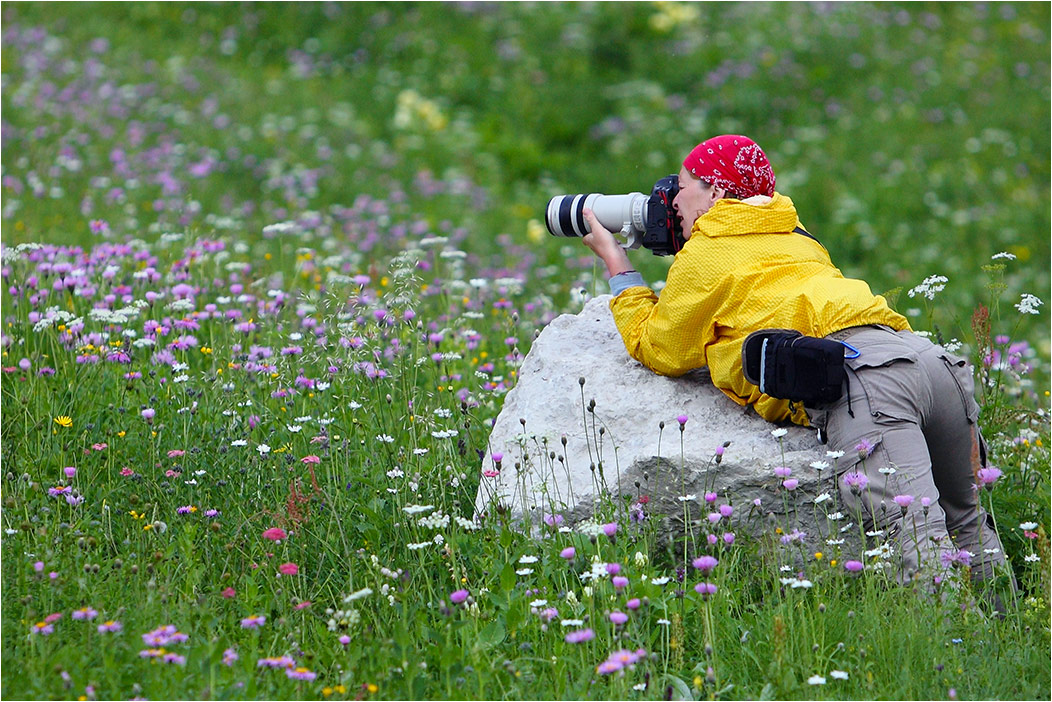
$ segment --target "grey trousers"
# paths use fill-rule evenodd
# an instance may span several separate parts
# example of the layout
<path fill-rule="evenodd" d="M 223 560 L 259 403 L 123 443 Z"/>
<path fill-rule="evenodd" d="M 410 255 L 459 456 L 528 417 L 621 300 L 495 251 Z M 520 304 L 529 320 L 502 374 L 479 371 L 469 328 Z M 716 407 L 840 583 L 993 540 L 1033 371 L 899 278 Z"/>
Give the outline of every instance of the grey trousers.
<path fill-rule="evenodd" d="M 886 327 L 865 325 L 828 336 L 846 342 L 860 351 L 858 358 L 848 360 L 848 392 L 833 405 L 807 409 L 811 424 L 824 432 L 830 450 L 845 452 L 837 463 L 839 493 L 846 517 L 860 519 L 868 532 L 878 532 L 894 550 L 886 562 L 896 568 L 900 583 L 924 577 L 929 583 L 955 564 L 970 560 L 973 579 L 991 578 L 995 566 L 1005 564 L 1005 556 L 992 519 L 981 506 L 977 471 L 986 465 L 986 450 L 977 422 L 979 409 L 973 395 L 973 375 L 965 360 L 911 332 L 896 332 Z M 865 487 L 859 488 L 857 474 L 865 475 Z M 845 483 L 845 477 L 856 484 L 855 488 Z"/>

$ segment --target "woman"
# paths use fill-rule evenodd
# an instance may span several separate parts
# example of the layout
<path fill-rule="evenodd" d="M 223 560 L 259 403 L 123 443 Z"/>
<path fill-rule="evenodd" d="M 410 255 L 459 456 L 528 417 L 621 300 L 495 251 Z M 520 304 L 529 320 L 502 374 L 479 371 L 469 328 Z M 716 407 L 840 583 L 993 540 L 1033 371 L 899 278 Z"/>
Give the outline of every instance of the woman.
<path fill-rule="evenodd" d="M 762 149 L 748 137 L 723 134 L 697 145 L 683 161 L 674 205 L 687 241 L 672 263 L 661 298 L 648 288 L 613 235 L 585 210 L 590 232 L 582 241 L 605 262 L 610 276 L 613 316 L 630 355 L 659 374 L 677 376 L 695 368 L 708 367 L 714 385 L 740 405 L 750 405 L 769 422 L 788 420 L 823 430 L 831 450 L 844 452 L 840 492 L 849 513 L 861 512 L 867 529 L 882 529 L 900 547 L 903 581 L 928 573 L 932 577 L 951 563 L 970 562 L 974 578 L 986 578 L 1005 560 L 992 520 L 981 508 L 975 486 L 985 465 L 985 447 L 977 426 L 978 407 L 973 397 L 973 379 L 966 362 L 911 332 L 908 322 L 862 281 L 845 278 L 832 263 L 826 250 L 802 227 L 791 199 L 775 191 L 775 175 Z M 860 354 L 847 362 L 846 390 L 839 400 L 827 406 L 804 407 L 765 395 L 742 374 L 742 343 L 750 333 L 765 329 L 793 329 L 812 337 L 825 337 L 848 342 Z"/>

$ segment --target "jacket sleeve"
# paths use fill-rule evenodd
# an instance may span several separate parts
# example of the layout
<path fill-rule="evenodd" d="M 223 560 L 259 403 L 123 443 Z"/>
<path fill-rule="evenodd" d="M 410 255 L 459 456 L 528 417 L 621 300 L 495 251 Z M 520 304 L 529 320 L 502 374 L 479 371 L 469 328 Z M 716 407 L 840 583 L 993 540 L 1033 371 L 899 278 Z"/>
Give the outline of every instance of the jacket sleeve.
<path fill-rule="evenodd" d="M 714 341 L 715 314 L 721 304 L 717 286 L 713 287 L 697 258 L 689 255 L 691 251 L 686 249 L 678 255 L 670 270 L 660 298 L 649 288 L 637 286 L 628 288 L 612 299 L 610 305 L 615 321 L 629 355 L 658 374 L 669 376 L 679 376 L 693 369 L 706 366 L 706 347 Z"/>

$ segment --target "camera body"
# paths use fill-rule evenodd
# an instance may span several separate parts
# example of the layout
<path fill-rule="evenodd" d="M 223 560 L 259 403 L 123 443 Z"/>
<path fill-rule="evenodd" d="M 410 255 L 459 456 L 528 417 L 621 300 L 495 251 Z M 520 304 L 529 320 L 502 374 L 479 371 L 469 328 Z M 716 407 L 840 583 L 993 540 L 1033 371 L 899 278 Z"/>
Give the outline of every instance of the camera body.
<path fill-rule="evenodd" d="M 685 242 L 680 224 L 672 203 L 679 191 L 678 176 L 673 174 L 659 179 L 654 185 L 649 197 L 639 192 L 621 195 L 585 194 L 555 196 L 549 201 L 546 212 L 546 226 L 553 236 L 566 237 L 582 237 L 590 232 L 583 216 L 584 208 L 591 209 L 600 223 L 607 229 L 623 238 L 622 247 L 632 249 L 642 246 L 656 255 L 668 255 L 677 253 Z"/>

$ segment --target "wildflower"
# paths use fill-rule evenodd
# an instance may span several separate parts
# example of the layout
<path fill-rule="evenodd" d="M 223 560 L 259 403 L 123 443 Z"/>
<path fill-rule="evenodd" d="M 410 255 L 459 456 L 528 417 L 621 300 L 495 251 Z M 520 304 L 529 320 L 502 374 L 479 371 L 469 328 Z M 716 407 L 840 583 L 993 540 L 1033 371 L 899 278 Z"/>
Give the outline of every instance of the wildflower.
<path fill-rule="evenodd" d="M 724 504 L 719 506 L 719 512 L 722 517 L 728 518 L 732 516 L 733 512 L 733 507 L 728 504 Z"/>
<path fill-rule="evenodd" d="M 68 466 L 63 469 L 64 475 L 69 479 L 74 478 L 77 473 L 76 467 Z"/>
<path fill-rule="evenodd" d="M 73 420 L 69 416 L 61 415 L 56 417 L 55 417 L 53 421 L 60 426 L 64 428 L 70 428 L 73 424 Z"/>
<path fill-rule="evenodd" d="M 1038 308 L 1043 304 L 1042 300 L 1031 294 L 1026 293 L 1022 294 L 1020 302 L 1013 306 L 1021 313 L 1036 315 L 1040 313 Z"/>
<path fill-rule="evenodd" d="M 76 610 L 71 614 L 71 618 L 75 620 L 90 620 L 95 618 L 98 614 L 98 612 L 89 606 Z"/>
<path fill-rule="evenodd" d="M 783 481 L 782 485 L 786 490 L 791 491 L 795 489 L 799 483 L 798 479 L 790 478 Z"/>
<path fill-rule="evenodd" d="M 862 570 L 864 566 L 862 562 L 857 560 L 849 560 L 844 562 L 844 568 L 849 572 L 858 572 Z"/>
<path fill-rule="evenodd" d="M 723 542 L 727 545 L 732 545 L 735 541 L 736 537 L 734 532 L 727 532 L 722 535 Z"/>
<path fill-rule="evenodd" d="M 1020 530 L 1027 531 L 1033 531 L 1037 529 L 1039 525 L 1035 522 L 1024 522 L 1018 525 Z"/>
<path fill-rule="evenodd" d="M 226 599 L 230 599 L 236 596 L 236 590 L 232 587 L 227 587 L 221 592 L 221 596 Z"/>
<path fill-rule="evenodd" d="M 185 665 L 186 661 L 186 657 L 172 652 L 166 652 L 161 657 L 162 662 L 168 664 L 181 665 Z"/>
<path fill-rule="evenodd" d="M 260 443 L 256 448 L 261 457 L 267 454 L 271 451 L 271 447 L 264 443 Z"/>
<path fill-rule="evenodd" d="M 688 416 L 684 414 L 685 415 L 680 415 L 676 417 L 676 421 L 680 424 L 681 430 L 688 421 Z"/>
<path fill-rule="evenodd" d="M 120 622 L 112 620 L 108 620 L 96 626 L 98 633 L 108 633 L 121 631 L 123 627 Z"/>
<path fill-rule="evenodd" d="M 834 679 L 845 680 L 849 678 L 849 674 L 845 671 L 837 670 L 833 670 L 828 674 Z"/>
<path fill-rule="evenodd" d="M 637 610 L 641 605 L 641 600 L 638 598 L 633 598 L 628 600 L 625 604 L 626 608 L 633 610 Z"/>
<path fill-rule="evenodd" d="M 351 637 L 345 634 L 338 637 L 338 640 L 341 645 L 345 647 L 348 646 L 351 641 Z"/>
<path fill-rule="evenodd" d="M 560 553 L 560 557 L 567 560 L 570 560 L 574 558 L 576 554 L 576 550 L 572 545 L 563 549 Z"/>
<path fill-rule="evenodd" d="M 602 530 L 604 534 L 608 537 L 614 537 L 618 529 L 618 522 L 610 522 L 602 526 Z"/>
<path fill-rule="evenodd" d="M 781 438 L 788 434 L 788 430 L 784 428 L 778 428 L 771 431 L 771 435 L 775 438 Z"/>
<path fill-rule="evenodd" d="M 294 669 L 290 667 L 285 670 L 287 678 L 298 680 L 313 681 L 316 677 L 317 674 L 304 667 L 297 667 Z"/>
<path fill-rule="evenodd" d="M 809 685 L 822 685 L 826 684 L 826 678 L 817 674 L 809 677 L 807 681 Z"/>
<path fill-rule="evenodd" d="M 948 280 L 945 276 L 933 275 L 924 279 L 920 285 L 910 289 L 907 293 L 910 298 L 920 295 L 930 300 L 934 300 L 935 294 L 943 290 Z"/>
<path fill-rule="evenodd" d="M 905 495 L 897 495 L 893 497 L 893 501 L 905 512 L 914 500 L 913 496 L 907 494 Z"/>
<path fill-rule="evenodd" d="M 263 615 L 254 615 L 241 619 L 241 627 L 244 629 L 256 629 L 265 624 L 267 618 Z"/>
<path fill-rule="evenodd" d="M 853 493 L 858 494 L 865 488 L 868 483 L 868 479 L 863 473 L 855 472 L 848 472 L 843 475 L 842 479 L 843 483 L 849 487 Z"/>
<path fill-rule="evenodd" d="M 825 492 L 817 496 L 813 499 L 814 504 L 820 504 L 831 499 L 830 493 Z"/>
<path fill-rule="evenodd" d="M 829 463 L 824 461 L 815 461 L 810 464 L 810 467 L 820 472 L 828 468 L 829 468 Z"/>
<path fill-rule="evenodd" d="M 706 573 L 710 571 L 718 565 L 718 560 L 714 557 L 706 555 L 696 558 L 692 563 L 692 565 L 701 572 Z"/>
<path fill-rule="evenodd" d="M 695 585 L 694 590 L 705 599 L 717 592 L 717 585 L 707 582 L 700 582 Z"/>
<path fill-rule="evenodd" d="M 287 562 L 278 566 L 279 572 L 284 575 L 289 575 L 289 576 L 298 574 L 299 570 L 299 566 L 295 563 L 291 562 Z"/>
<path fill-rule="evenodd" d="M 609 614 L 609 618 L 611 622 L 617 625 L 622 625 L 627 622 L 628 616 L 622 612 L 618 611 L 614 611 Z"/>
<path fill-rule="evenodd" d="M 543 518 L 543 522 L 550 527 L 557 527 L 563 523 L 564 517 L 560 514 L 550 514 L 546 513 Z"/>
<path fill-rule="evenodd" d="M 874 445 L 863 437 L 853 449 L 857 452 L 860 459 L 864 459 L 869 457 L 874 449 Z"/>
<path fill-rule="evenodd" d="M 320 464 L 320 458 L 316 455 L 309 455 L 302 458 L 301 461 L 302 463 L 311 464 Z"/>
<path fill-rule="evenodd" d="M 1040 561 L 1040 556 L 1032 553 L 1024 557 L 1023 560 L 1030 563 L 1035 563 Z"/>
<path fill-rule="evenodd" d="M 705 501 L 710 504 L 715 502 L 718 498 L 718 493 L 714 492 L 706 492 L 704 496 Z"/>
<path fill-rule="evenodd" d="M 611 581 L 614 587 L 619 590 L 624 588 L 628 586 L 629 582 L 628 578 L 621 576 L 614 576 Z"/>
<path fill-rule="evenodd" d="M 992 489 L 992 486 L 1003 474 L 1001 470 L 995 467 L 986 467 L 978 470 L 976 474 L 980 486 L 988 489 Z"/>
<path fill-rule="evenodd" d="M 996 254 L 991 257 L 992 260 L 1004 259 L 1009 260 L 1014 260 L 1017 258 L 1014 254 L 1007 252 L 1001 252 Z"/>
<path fill-rule="evenodd" d="M 454 604 L 461 604 L 467 599 L 469 595 L 469 591 L 465 589 L 460 589 L 451 593 L 449 596 L 450 601 Z"/>
<path fill-rule="evenodd" d="M 606 573 L 612 576 L 617 575 L 621 570 L 621 566 L 617 563 L 607 563 L 605 566 Z"/>
<path fill-rule="evenodd" d="M 45 621 L 35 623 L 31 629 L 31 633 L 43 636 L 49 635 L 54 632 L 54 628 L 52 624 Z"/>
<path fill-rule="evenodd" d="M 257 667 L 278 668 L 290 668 L 295 666 L 295 662 L 290 656 L 281 656 L 279 657 L 266 657 L 257 660 Z"/>
<path fill-rule="evenodd" d="M 229 667 L 233 665 L 239 658 L 237 652 L 233 648 L 229 648 L 223 651 L 222 663 Z"/>
<path fill-rule="evenodd" d="M 944 567 L 948 568 L 954 565 L 970 566 L 971 559 L 973 554 L 966 550 L 960 550 L 956 552 L 943 551 L 940 555 L 940 559 Z"/>
<path fill-rule="evenodd" d="M 594 631 L 590 628 L 585 628 L 567 633 L 564 638 L 567 643 L 576 644 L 586 642 L 593 639 L 595 636 Z"/>
<path fill-rule="evenodd" d="M 273 541 L 280 541 L 287 538 L 287 533 L 282 529 L 275 526 L 264 531 L 262 535 L 265 539 Z"/>
<path fill-rule="evenodd" d="M 784 466 L 774 467 L 773 471 L 777 477 L 782 478 L 788 478 L 791 474 L 792 471 L 791 468 Z"/>

